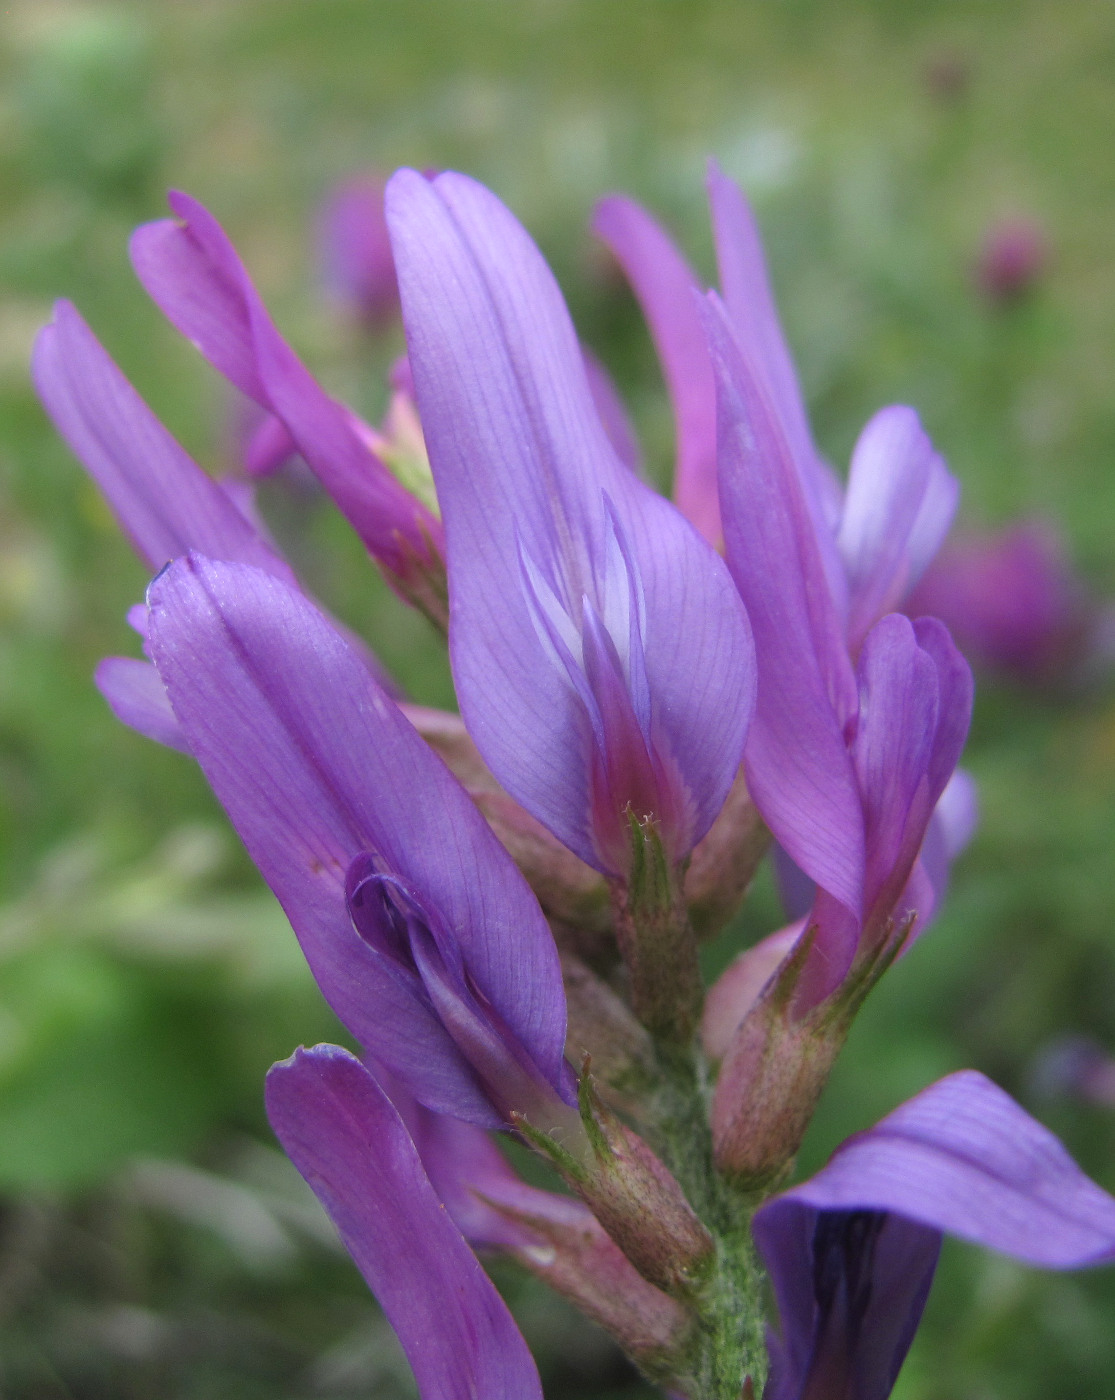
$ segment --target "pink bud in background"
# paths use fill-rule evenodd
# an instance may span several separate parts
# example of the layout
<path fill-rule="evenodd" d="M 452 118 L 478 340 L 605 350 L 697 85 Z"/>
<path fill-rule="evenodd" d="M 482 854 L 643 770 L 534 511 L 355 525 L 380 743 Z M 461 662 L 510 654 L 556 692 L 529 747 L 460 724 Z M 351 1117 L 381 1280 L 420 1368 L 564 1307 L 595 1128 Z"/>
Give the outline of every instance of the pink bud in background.
<path fill-rule="evenodd" d="M 1000 219 L 992 224 L 985 233 L 974 270 L 975 285 L 992 305 L 1005 305 L 1016 301 L 1029 291 L 1048 266 L 1050 252 L 1048 239 L 1042 226 L 1034 219 L 1022 215 Z"/>
<path fill-rule="evenodd" d="M 323 203 L 318 226 L 319 257 L 326 285 L 338 303 L 371 329 L 381 329 L 398 315 L 399 301 L 394 263 L 384 215 L 384 180 L 378 173 L 371 172 L 349 178 L 334 188 Z"/>

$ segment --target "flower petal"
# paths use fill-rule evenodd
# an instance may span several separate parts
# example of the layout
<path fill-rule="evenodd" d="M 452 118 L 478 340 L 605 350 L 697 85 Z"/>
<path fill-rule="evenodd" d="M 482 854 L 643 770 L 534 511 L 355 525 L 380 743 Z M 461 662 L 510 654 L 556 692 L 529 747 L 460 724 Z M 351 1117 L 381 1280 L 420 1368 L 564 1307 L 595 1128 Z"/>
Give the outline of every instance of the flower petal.
<path fill-rule="evenodd" d="M 792 1205 L 805 1205 L 817 1210 L 890 1211 L 935 1230 L 947 1232 L 1041 1267 L 1067 1269 L 1115 1261 L 1115 1200 L 1082 1173 L 1056 1138 L 986 1077 L 974 1071 L 960 1071 L 927 1088 L 869 1130 L 849 1138 L 816 1176 L 769 1202 L 756 1215 L 757 1239 Z"/>
<path fill-rule="evenodd" d="M 715 161 L 709 161 L 707 185 L 722 293 L 733 332 L 746 360 L 762 382 L 797 471 L 814 530 L 830 592 L 841 616 L 846 608 L 845 583 L 833 530 L 839 517 L 840 488 L 829 468 L 821 461 L 814 446 L 793 360 L 783 334 L 755 218 L 738 184 L 724 176 Z"/>
<path fill-rule="evenodd" d="M 97 483 L 140 556 L 154 570 L 191 549 L 253 565 L 293 584 L 291 569 L 244 516 L 218 484 L 201 469 L 166 430 L 121 373 L 72 304 L 61 300 L 55 305 L 54 321 L 39 334 L 32 361 L 36 389 L 59 431 Z"/>
<path fill-rule="evenodd" d="M 884 408 L 871 419 L 861 433 L 853 453 L 838 540 L 850 586 L 848 635 L 850 651 L 857 653 L 864 637 L 877 618 L 898 607 L 947 531 L 960 489 L 935 451 L 914 410 L 900 405 Z"/>
<path fill-rule="evenodd" d="M 756 1238 L 772 1280 L 779 1311 L 780 1335 L 770 1335 L 771 1372 L 763 1400 L 801 1400 L 807 1396 L 840 1395 L 845 1400 L 887 1400 L 919 1324 L 935 1270 L 941 1244 L 940 1232 L 892 1214 L 869 1212 L 822 1211 L 791 1201 L 756 1223 Z"/>
<path fill-rule="evenodd" d="M 641 451 L 635 429 L 619 392 L 608 371 L 596 355 L 583 346 L 585 369 L 592 398 L 607 436 L 620 461 L 640 478 L 643 471 Z"/>
<path fill-rule="evenodd" d="M 442 175 L 432 182 L 412 171 L 400 171 L 388 188 L 388 214 L 398 267 L 411 366 L 446 530 L 452 613 L 451 652 L 463 718 L 491 769 L 507 790 L 588 863 L 607 869 L 593 820 L 591 785 L 596 740 L 583 688 L 578 686 L 581 615 L 586 597 L 602 619 L 629 674 L 634 710 L 660 754 L 670 805 L 685 818 L 680 842 L 690 847 L 710 827 L 730 788 L 752 705 L 753 669 L 746 618 L 719 559 L 672 507 L 639 482 L 615 457 L 591 400 L 580 350 L 557 285 L 528 235 L 492 194 L 462 175 Z"/>
<path fill-rule="evenodd" d="M 413 1368 L 421 1400 L 541 1400 L 541 1388 L 534 1362 L 503 1301 L 438 1199 L 397 1111 L 361 1063 L 339 1047 L 322 1045 L 274 1066 L 267 1079 L 267 1109 L 273 1128 L 292 1160 L 320 1199 L 397 1334 Z"/>
<path fill-rule="evenodd" d="M 326 394 L 276 329 L 232 245 L 216 220 L 196 201 L 176 191 L 168 198 L 172 209 L 183 221 L 165 220 L 141 226 L 132 237 L 131 255 L 139 280 L 166 315 L 234 385 L 281 421 L 300 453 L 376 559 L 401 578 L 440 547 L 441 523 L 397 481 L 372 450 L 351 414 Z"/>
<path fill-rule="evenodd" d="M 864 814 L 866 846 L 865 905 L 870 908 L 889 891 L 889 906 L 905 884 L 939 793 L 931 792 L 929 778 L 939 717 L 938 673 L 933 658 L 920 647 L 913 626 L 901 614 L 890 614 L 874 625 L 865 640 L 858 669 L 860 704 L 859 722 L 852 751 Z"/>
<path fill-rule="evenodd" d="M 556 948 L 533 895 L 467 795 L 373 680 L 360 657 L 306 599 L 255 570 L 190 557 L 174 565 L 151 586 L 151 651 L 190 746 L 259 868 L 285 908 L 325 996 L 362 1044 L 403 1079 L 427 1106 L 498 1127 L 499 1122 L 416 982 L 356 934 L 345 906 L 345 875 L 356 856 L 369 851 L 421 895 L 455 934 L 472 983 L 554 1087 L 564 1086 L 565 1005 Z"/>
<path fill-rule="evenodd" d="M 599 202 L 594 212 L 592 230 L 607 244 L 629 281 L 646 318 L 662 367 L 675 415 L 677 446 L 674 498 L 680 510 L 714 546 L 720 545 L 721 533 L 716 476 L 715 388 L 707 344 L 694 293 L 700 289 L 697 278 L 667 233 L 650 214 L 626 196 L 613 195 Z"/>
<path fill-rule="evenodd" d="M 745 762 L 749 792 L 776 838 L 800 869 L 858 916 L 861 910 L 864 857 L 863 818 L 843 731 L 859 704 L 842 628 L 827 586 L 813 526 L 785 440 L 759 376 L 741 354 L 719 302 L 710 298 L 707 326 L 717 375 L 720 434 L 720 490 L 728 563 L 752 622 L 759 674 L 756 715 L 749 734 Z"/>
<path fill-rule="evenodd" d="M 118 720 L 154 741 L 186 753 L 190 751 L 184 732 L 173 710 L 158 671 L 149 661 L 125 657 L 107 657 L 100 662 L 94 675 L 95 683 Z"/>

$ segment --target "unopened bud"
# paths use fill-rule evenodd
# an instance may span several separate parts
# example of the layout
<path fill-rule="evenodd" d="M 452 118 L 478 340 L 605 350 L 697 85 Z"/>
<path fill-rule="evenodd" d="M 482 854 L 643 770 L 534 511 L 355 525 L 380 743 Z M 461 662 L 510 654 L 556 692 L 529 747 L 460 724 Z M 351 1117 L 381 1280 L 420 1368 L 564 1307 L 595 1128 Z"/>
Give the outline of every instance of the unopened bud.
<path fill-rule="evenodd" d="M 681 1186 L 644 1141 L 598 1101 L 587 1074 L 582 1074 L 582 1113 L 594 1150 L 594 1159 L 580 1179 L 571 1183 L 616 1244 L 646 1280 L 670 1294 L 687 1298 L 696 1292 L 712 1268 L 715 1244 L 685 1197 Z"/>
<path fill-rule="evenodd" d="M 711 1123 L 716 1164 L 742 1191 L 765 1190 L 786 1172 L 798 1150 L 833 1065 L 863 1000 L 903 946 L 912 921 L 908 921 L 888 928 L 887 936 L 854 963 L 846 979 L 828 998 L 802 1014 L 795 1009 L 796 994 L 812 948 L 815 930 L 807 927 L 792 944 L 733 1033 L 723 1059 L 712 1104 Z M 718 1048 L 725 1028 L 725 1013 L 714 994 L 710 999 L 713 1009 L 704 1037 Z M 737 982 L 744 983 L 757 966 L 736 971 Z M 788 937 L 793 928 L 773 937 L 768 953 L 776 950 L 775 939 Z M 763 945 L 753 951 L 761 962 Z"/>

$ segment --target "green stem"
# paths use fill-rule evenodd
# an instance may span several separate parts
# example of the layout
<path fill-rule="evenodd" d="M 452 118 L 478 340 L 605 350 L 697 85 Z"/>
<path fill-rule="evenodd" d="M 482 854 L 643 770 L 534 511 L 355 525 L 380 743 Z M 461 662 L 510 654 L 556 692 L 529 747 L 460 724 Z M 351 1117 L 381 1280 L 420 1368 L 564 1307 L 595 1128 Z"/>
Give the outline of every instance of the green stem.
<path fill-rule="evenodd" d="M 740 1400 L 746 1377 L 750 1377 L 756 1394 L 761 1394 L 768 1370 L 763 1301 L 764 1273 L 751 1239 L 750 1220 L 759 1202 L 734 1191 L 715 1170 L 708 1111 L 711 1088 L 706 1064 L 699 1051 L 660 1042 L 657 1048 L 663 1080 L 652 1111 L 656 1123 L 655 1146 L 680 1183 L 692 1206 L 716 1241 L 716 1264 L 695 1302 L 697 1328 L 689 1368 L 689 1400 Z"/>

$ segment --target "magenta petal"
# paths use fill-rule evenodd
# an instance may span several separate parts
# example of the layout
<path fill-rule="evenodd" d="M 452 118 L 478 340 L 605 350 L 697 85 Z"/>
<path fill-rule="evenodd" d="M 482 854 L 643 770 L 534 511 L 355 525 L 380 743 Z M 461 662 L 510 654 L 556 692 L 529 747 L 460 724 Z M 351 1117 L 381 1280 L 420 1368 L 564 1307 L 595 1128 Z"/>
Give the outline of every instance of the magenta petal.
<path fill-rule="evenodd" d="M 504 787 L 585 861 L 614 871 L 594 819 L 592 776 L 599 753 L 581 652 L 586 600 L 609 633 L 648 743 L 645 779 L 655 785 L 672 854 L 680 859 L 708 828 L 728 794 L 752 705 L 752 650 L 745 616 L 722 563 L 688 523 L 622 465 L 608 441 L 591 398 L 578 342 L 553 277 L 525 231 L 491 193 L 462 175 L 443 175 L 432 181 L 403 170 L 388 185 L 388 207 L 417 397 L 445 523 L 451 606 L 450 645 L 462 714 L 481 753 Z"/>
<path fill-rule="evenodd" d="M 181 726 L 172 708 L 163 683 L 156 669 L 149 661 L 125 657 L 107 657 L 100 662 L 95 673 L 95 682 L 117 719 L 129 727 L 163 745 L 188 753 L 189 746 Z"/>
<path fill-rule="evenodd" d="M 142 559 L 154 570 L 193 548 L 216 557 L 254 565 L 293 583 L 289 567 L 229 499 L 224 490 L 201 469 L 166 430 L 121 373 L 71 303 L 60 300 L 55 307 L 54 321 L 39 333 L 32 362 L 36 388 L 56 427 L 97 483 Z"/>
<path fill-rule="evenodd" d="M 320 986 L 351 1032 L 428 1106 L 498 1127 L 499 1121 L 425 995 L 417 975 L 363 941 L 354 930 L 346 907 L 345 876 L 356 857 L 371 852 L 421 896 L 455 934 L 470 982 L 558 1092 L 564 1091 L 565 1004 L 557 955 L 550 931 L 530 890 L 467 795 L 373 680 L 361 658 L 305 598 L 254 570 L 190 557 L 172 566 L 150 588 L 152 653 L 188 742 L 253 858 L 289 916 Z"/>
<path fill-rule="evenodd" d="M 880 616 L 897 608 L 945 536 L 960 490 L 935 451 L 914 410 L 894 405 L 877 413 L 864 428 L 854 449 L 838 539 L 850 586 L 848 641 L 853 654 L 857 653 L 865 634 Z"/>
<path fill-rule="evenodd" d="M 165 220 L 139 227 L 130 242 L 133 264 L 144 287 L 175 326 L 201 349 L 206 358 L 244 393 L 280 420 L 300 453 L 376 558 L 401 577 L 440 544 L 441 523 L 398 482 L 372 450 L 350 413 L 326 394 L 276 329 L 230 241 L 208 210 L 182 193 L 172 193 L 169 204 L 183 222 Z"/>
<path fill-rule="evenodd" d="M 796 865 L 857 916 L 861 911 L 864 867 L 863 823 L 852 765 L 844 740 L 844 725 L 855 716 L 859 704 L 841 624 L 828 589 L 813 526 L 785 440 L 762 384 L 742 355 L 718 303 L 711 304 L 707 321 L 717 376 L 721 450 L 720 489 L 728 562 L 752 623 L 759 675 L 756 713 L 745 752 L 748 787 L 767 824 Z"/>
<path fill-rule="evenodd" d="M 706 339 L 693 293 L 700 288 L 695 275 L 663 227 L 633 200 L 616 194 L 597 203 L 592 228 L 613 252 L 637 297 L 653 337 L 669 391 L 676 422 L 677 450 L 674 496 L 679 508 L 714 546 L 721 538 L 717 481 L 715 389 Z"/>
<path fill-rule="evenodd" d="M 976 1071 L 963 1071 L 946 1077 L 898 1108 L 875 1127 L 846 1140 L 819 1174 L 771 1201 L 756 1214 L 757 1237 L 789 1207 L 802 1204 L 817 1210 L 886 1211 L 1042 1267 L 1068 1269 L 1115 1261 L 1115 1200 L 1081 1172 L 1055 1136 L 1031 1117 L 1003 1091 Z"/>
<path fill-rule="evenodd" d="M 503 1301 L 438 1199 L 398 1112 L 361 1063 L 339 1047 L 322 1045 L 274 1066 L 267 1079 L 267 1110 L 272 1125 L 283 1146 L 322 1203 L 397 1334 L 411 1364 L 422 1400 L 541 1400 L 541 1388 L 534 1362 Z"/>

